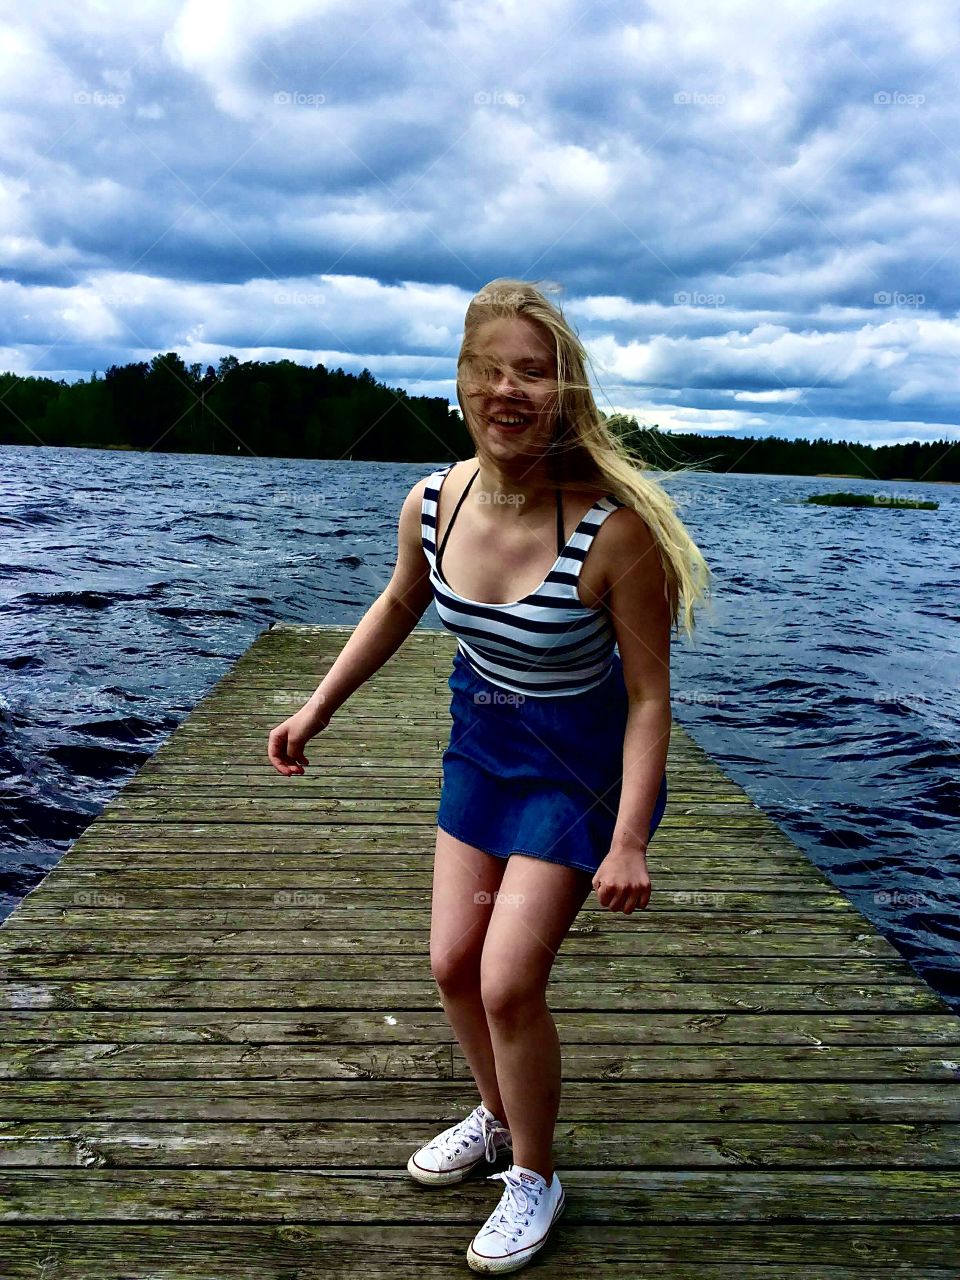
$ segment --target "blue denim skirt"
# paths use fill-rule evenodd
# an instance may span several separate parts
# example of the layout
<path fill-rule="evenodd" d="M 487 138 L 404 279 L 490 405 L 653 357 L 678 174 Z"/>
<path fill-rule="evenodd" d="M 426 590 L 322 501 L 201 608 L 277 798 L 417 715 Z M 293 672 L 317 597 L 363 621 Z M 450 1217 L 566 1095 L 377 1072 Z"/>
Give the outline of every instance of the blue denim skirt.
<path fill-rule="evenodd" d="M 449 742 L 442 759 L 443 783 L 436 825 L 460 840 L 504 859 L 516 851 L 593 873 L 609 852 L 620 802 L 624 738 L 629 704 L 619 654 L 614 652 L 612 669 L 600 684 L 580 694 L 535 697 L 511 693 L 479 676 L 458 648 L 449 680 L 452 724 Z M 660 822 L 667 802 L 667 780 L 664 772 L 649 830 L 651 839 Z"/>

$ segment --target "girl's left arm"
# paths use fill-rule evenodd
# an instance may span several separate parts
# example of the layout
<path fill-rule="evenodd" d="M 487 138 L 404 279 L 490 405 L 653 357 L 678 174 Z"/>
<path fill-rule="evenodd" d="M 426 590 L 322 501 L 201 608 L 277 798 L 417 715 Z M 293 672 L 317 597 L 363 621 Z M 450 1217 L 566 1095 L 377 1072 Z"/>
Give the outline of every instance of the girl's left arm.
<path fill-rule="evenodd" d="M 617 641 L 630 704 L 623 747 L 623 779 L 619 810 L 611 848 L 645 855 L 650 824 L 666 763 L 672 720 L 670 700 L 670 612 L 666 594 L 666 577 L 654 537 L 640 514 L 626 507 L 608 518 L 598 535 L 610 529 L 605 544 L 606 599 Z"/>

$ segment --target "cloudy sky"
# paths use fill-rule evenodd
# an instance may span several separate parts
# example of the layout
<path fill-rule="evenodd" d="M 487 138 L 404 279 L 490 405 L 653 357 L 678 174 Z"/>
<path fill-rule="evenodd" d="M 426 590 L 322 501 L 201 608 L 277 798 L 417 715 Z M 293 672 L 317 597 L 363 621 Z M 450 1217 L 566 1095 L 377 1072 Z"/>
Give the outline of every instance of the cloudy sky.
<path fill-rule="evenodd" d="M 0 39 L 0 369 L 72 379 L 171 349 L 206 366 L 224 355 L 336 365 L 453 402 L 456 357 L 468 298 L 495 276 L 549 281 L 591 354 L 599 402 L 665 428 L 885 442 L 960 437 L 957 397 L 960 130 L 956 84 L 960 50 L 960 14 L 951 0 L 708 0 L 569 3 L 564 0 L 409 0 L 208 0 L 45 3 L 5 14 Z"/>

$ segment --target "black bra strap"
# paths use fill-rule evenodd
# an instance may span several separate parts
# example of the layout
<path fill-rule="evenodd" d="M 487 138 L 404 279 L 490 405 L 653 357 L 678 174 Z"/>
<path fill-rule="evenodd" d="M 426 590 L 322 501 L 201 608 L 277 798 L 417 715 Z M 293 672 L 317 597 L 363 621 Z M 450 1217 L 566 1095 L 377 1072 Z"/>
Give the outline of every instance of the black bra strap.
<path fill-rule="evenodd" d="M 466 485 L 456 504 L 449 523 L 437 551 L 436 560 L 436 567 L 439 574 L 443 551 L 460 508 L 471 486 L 479 473 L 479 467 Z M 555 489 L 557 525 L 557 550 L 558 556 L 564 550 L 564 529 L 562 507 L 562 499 L 560 489 Z"/>
<path fill-rule="evenodd" d="M 457 514 L 473 482 L 479 473 L 479 467 L 468 482 L 458 500 L 455 507 L 449 523 L 436 555 L 436 567 L 439 574 L 443 550 L 445 546 Z"/>

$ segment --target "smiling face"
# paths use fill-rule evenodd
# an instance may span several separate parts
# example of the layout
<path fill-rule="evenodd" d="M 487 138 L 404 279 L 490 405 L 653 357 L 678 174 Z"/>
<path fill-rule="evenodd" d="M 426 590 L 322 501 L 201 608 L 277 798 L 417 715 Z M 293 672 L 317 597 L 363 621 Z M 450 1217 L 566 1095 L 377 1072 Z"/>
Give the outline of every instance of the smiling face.
<path fill-rule="evenodd" d="M 476 445 L 499 459 L 521 454 L 528 457 L 546 453 L 554 432 L 557 406 L 557 381 L 554 348 L 540 326 L 522 317 L 489 319 L 479 325 L 464 344 L 458 374 L 467 422 Z"/>

